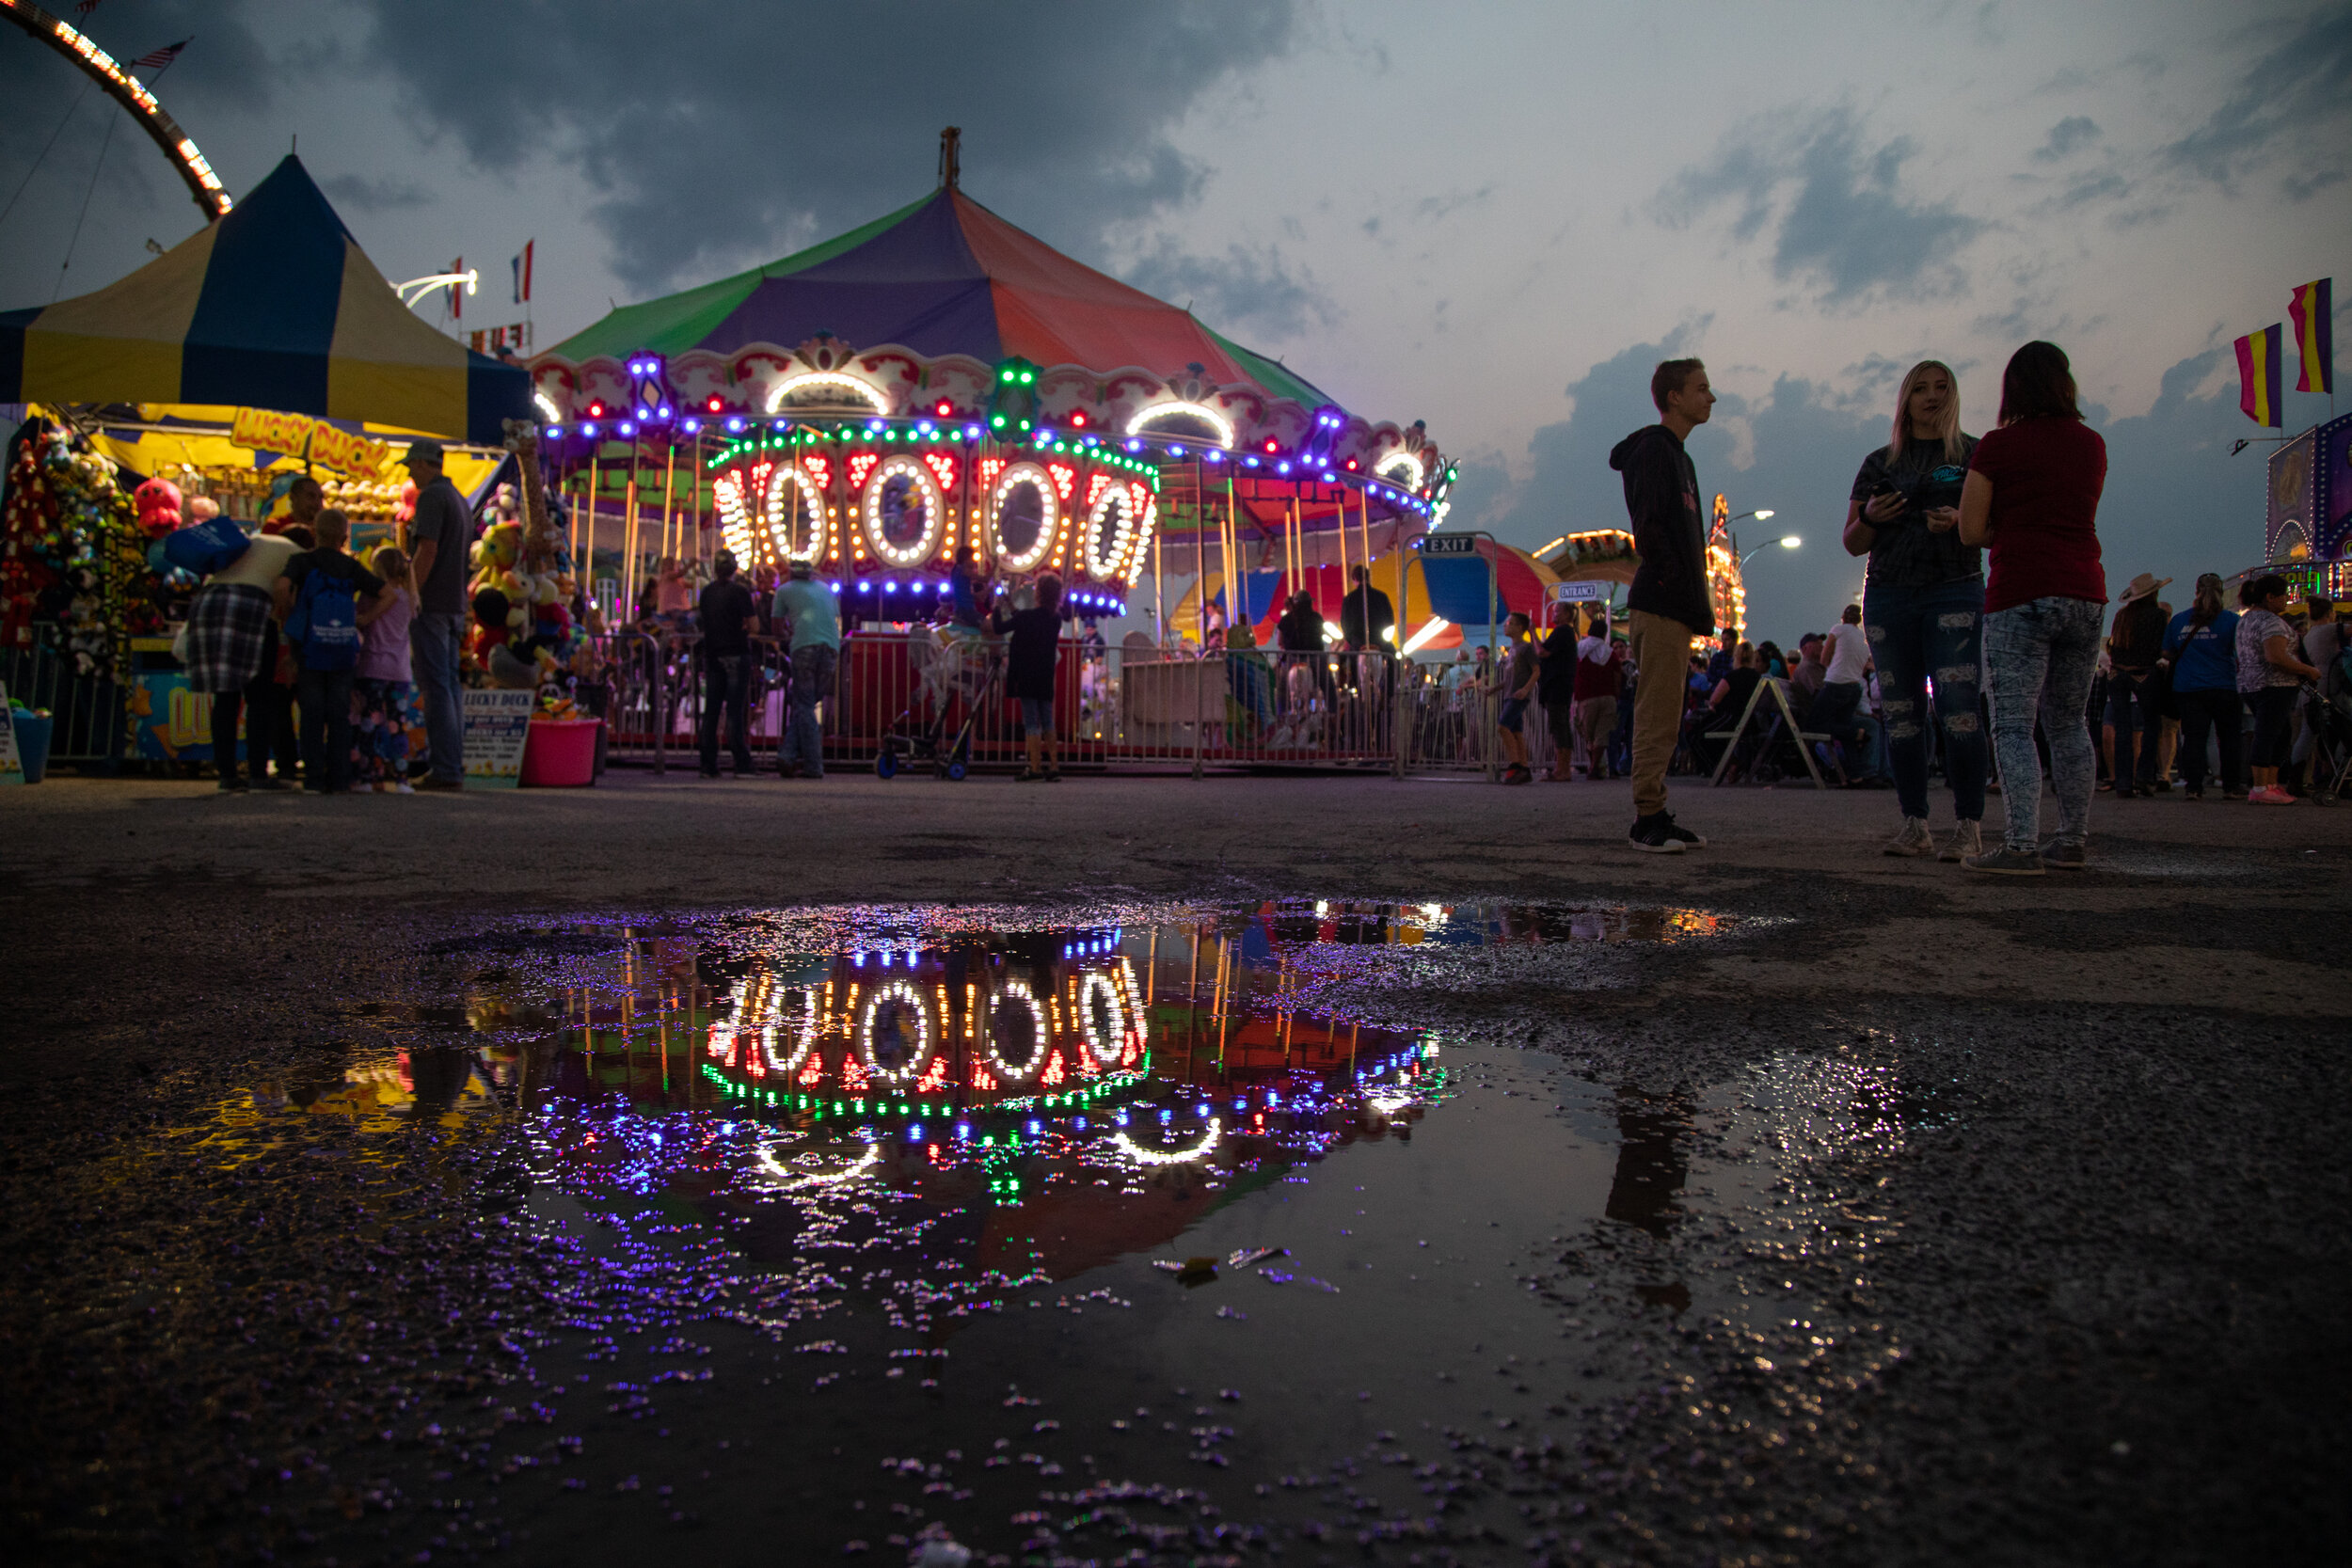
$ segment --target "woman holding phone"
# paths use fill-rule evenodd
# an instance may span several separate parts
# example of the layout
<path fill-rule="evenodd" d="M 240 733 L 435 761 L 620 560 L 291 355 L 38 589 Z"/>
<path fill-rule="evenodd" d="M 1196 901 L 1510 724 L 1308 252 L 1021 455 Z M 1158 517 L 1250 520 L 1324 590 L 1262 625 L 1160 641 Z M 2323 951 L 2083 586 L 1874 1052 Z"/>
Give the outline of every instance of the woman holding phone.
<path fill-rule="evenodd" d="M 1931 674 L 1935 719 L 1943 732 L 1957 825 L 1940 858 L 1952 863 L 1978 852 L 1986 793 L 1987 750 L 1979 712 L 1978 669 L 1984 594 L 1980 550 L 1958 536 L 1959 502 L 1976 440 L 1962 430 L 1958 382 L 1947 365 L 1931 359 L 1914 366 L 1900 384 L 1890 442 L 1866 458 L 1854 482 L 1842 540 L 1850 554 L 1869 556 L 1863 613 L 1867 637 L 1879 673 L 1892 772 L 1903 818 L 1902 830 L 1884 848 L 1889 855 L 1922 857 L 1937 852 L 1928 827 L 1927 771 L 1932 743 L 1927 721 Z"/>

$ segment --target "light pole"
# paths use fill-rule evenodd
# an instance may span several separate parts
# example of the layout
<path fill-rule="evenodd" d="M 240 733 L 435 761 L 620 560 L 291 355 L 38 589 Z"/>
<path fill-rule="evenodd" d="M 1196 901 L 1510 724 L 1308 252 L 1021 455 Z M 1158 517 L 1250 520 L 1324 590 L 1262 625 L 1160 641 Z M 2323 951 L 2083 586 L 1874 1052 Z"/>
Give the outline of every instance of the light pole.
<path fill-rule="evenodd" d="M 1788 534 L 1747 553 L 1740 559 L 1743 572 L 1746 563 L 1756 556 L 1775 546 L 1793 550 L 1803 544 L 1800 535 Z M 1769 512 L 1756 515 L 1760 517 L 1769 516 Z"/>

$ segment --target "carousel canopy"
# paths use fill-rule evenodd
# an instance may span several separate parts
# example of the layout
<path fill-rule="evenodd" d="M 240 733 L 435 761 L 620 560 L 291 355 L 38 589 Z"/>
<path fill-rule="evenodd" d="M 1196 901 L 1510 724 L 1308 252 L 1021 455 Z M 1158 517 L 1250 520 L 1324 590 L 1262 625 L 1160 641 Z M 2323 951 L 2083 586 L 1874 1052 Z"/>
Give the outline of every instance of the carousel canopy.
<path fill-rule="evenodd" d="M 1220 385 L 1245 384 L 1312 406 L 1331 401 L 1305 379 L 1207 329 L 1190 314 L 1073 261 L 1007 222 L 950 184 L 879 220 L 785 259 L 670 296 L 621 309 L 549 350 L 550 356 L 579 364 L 596 357 L 625 358 L 645 351 L 670 357 L 692 351 L 728 355 L 760 344 L 792 345 L 825 335 L 854 346 L 899 345 L 931 358 L 958 354 L 992 366 L 1009 357 L 1109 372 L 1134 366 L 1170 381 L 1197 369 Z"/>
<path fill-rule="evenodd" d="M 1381 548 L 1440 515 L 1453 473 L 1420 424 L 1373 423 L 1341 407 L 1307 379 L 1215 332 L 1191 315 L 1057 252 L 962 194 L 947 148 L 937 191 L 868 225 L 783 260 L 660 299 L 620 309 L 532 360 L 533 394 L 549 421 L 543 434 L 566 454 L 603 446 L 698 442 L 704 433 L 755 436 L 764 420 L 834 440 L 865 440 L 871 420 L 971 445 L 1100 445 L 1149 465 L 1160 479 L 1160 529 L 1184 532 L 1241 522 L 1251 539 L 1372 529 Z"/>
<path fill-rule="evenodd" d="M 504 420 L 531 417 L 530 382 L 525 372 L 467 349 L 410 313 L 359 246 L 296 157 L 290 156 L 237 207 L 159 258 L 103 290 L 53 305 L 0 313 L 0 402 L 242 405 L 336 420 L 363 420 L 484 443 L 500 442 Z"/>

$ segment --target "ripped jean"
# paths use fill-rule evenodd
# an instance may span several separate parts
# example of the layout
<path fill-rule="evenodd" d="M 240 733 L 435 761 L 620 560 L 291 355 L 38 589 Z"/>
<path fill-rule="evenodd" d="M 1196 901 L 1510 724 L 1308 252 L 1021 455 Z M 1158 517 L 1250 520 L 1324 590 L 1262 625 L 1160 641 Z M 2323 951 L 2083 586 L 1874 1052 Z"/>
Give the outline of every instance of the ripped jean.
<path fill-rule="evenodd" d="M 1924 722 L 1931 677 L 1935 716 L 1944 736 L 1947 772 L 1953 793 L 1955 817 L 1964 822 L 1982 819 L 1989 761 L 1978 698 L 1984 583 L 1979 577 L 1912 589 L 1867 586 L 1863 603 L 1866 632 L 1879 673 L 1887 740 L 1888 766 L 1904 816 L 1924 818 L 1929 815 L 1927 783 L 1931 736 Z"/>
<path fill-rule="evenodd" d="M 1984 647 L 1993 709 L 1994 736 L 2003 779 L 2007 848 L 2029 852 L 2037 849 L 2042 773 L 2033 737 L 2039 710 L 2050 752 L 2051 777 L 2060 811 L 2056 841 L 2072 847 L 2086 844 L 2097 768 L 2095 748 L 2083 717 L 2097 669 L 2105 606 L 2097 601 L 2048 595 L 1985 615 Z"/>

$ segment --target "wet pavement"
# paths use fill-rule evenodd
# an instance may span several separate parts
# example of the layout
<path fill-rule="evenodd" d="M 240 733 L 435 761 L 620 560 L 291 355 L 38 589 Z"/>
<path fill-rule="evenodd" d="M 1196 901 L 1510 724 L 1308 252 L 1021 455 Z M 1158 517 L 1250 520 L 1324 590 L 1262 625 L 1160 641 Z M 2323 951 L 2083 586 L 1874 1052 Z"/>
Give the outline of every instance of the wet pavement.
<path fill-rule="evenodd" d="M 377 914 L 226 891 L 148 917 L 155 948 L 205 955 L 162 991 L 123 984 L 70 927 L 26 933 L 14 989 L 28 1019 L 6 1123 L 8 1369 L 9 1537 L 26 1559 L 64 1561 L 602 1562 L 681 1550 L 716 1562 L 956 1560 L 949 1540 L 983 1561 L 2321 1561 L 2343 1538 L 2344 1409 L 2344 1037 L 2337 1018 L 2071 999 L 2024 955 L 2071 942 L 2086 973 L 2162 988 L 2143 955 L 2185 917 L 2128 909 L 2183 875 L 2212 906 L 2186 918 L 2208 959 L 2295 973 L 2326 965 L 2337 871 L 2167 845 L 2117 856 L 2138 893 L 2085 920 L 2056 897 L 1986 912 L 1917 996 L 1874 989 L 1870 933 L 1923 954 L 1936 895 L 1727 875 L 1702 901 L 1073 896 L 1041 902 Z"/>

